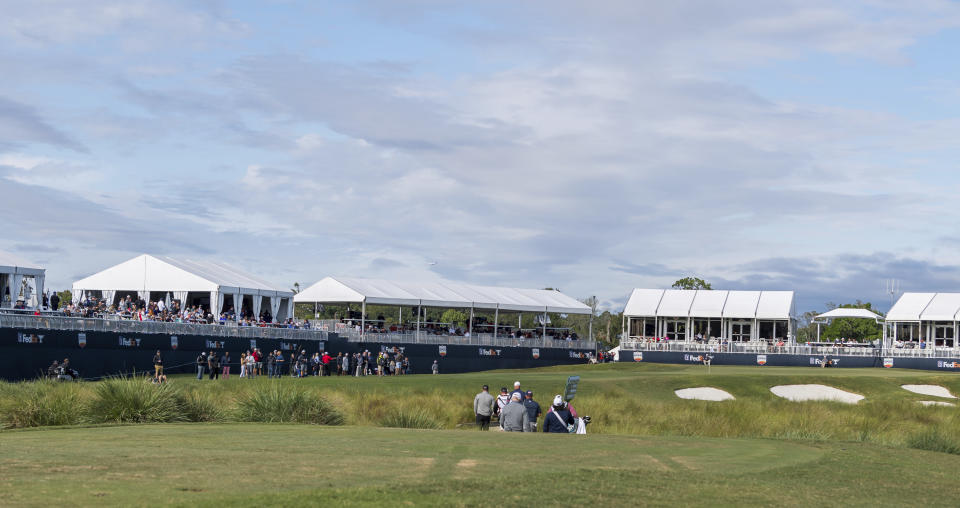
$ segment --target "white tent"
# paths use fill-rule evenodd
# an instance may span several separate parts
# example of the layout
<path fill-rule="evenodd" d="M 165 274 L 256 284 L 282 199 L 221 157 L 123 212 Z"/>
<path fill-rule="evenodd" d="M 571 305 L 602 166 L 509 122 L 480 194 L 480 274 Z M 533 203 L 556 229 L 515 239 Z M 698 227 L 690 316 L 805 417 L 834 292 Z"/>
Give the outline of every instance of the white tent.
<path fill-rule="evenodd" d="M 27 305 L 33 307 L 39 307 L 42 302 L 45 278 L 45 269 L 4 251 L 0 251 L 0 291 L 2 291 L 2 302 L 0 306 L 7 307 L 13 306 L 18 299 L 24 299 Z M 28 283 L 33 280 L 33 287 Z M 26 280 L 26 288 L 23 287 Z"/>
<path fill-rule="evenodd" d="M 908 293 L 903 293 L 888 313 L 886 319 L 890 329 L 888 336 L 891 340 L 899 340 L 914 341 L 923 340 L 932 345 L 952 345 L 960 348 L 960 297 L 960 293 Z"/>
<path fill-rule="evenodd" d="M 795 320 L 794 293 L 790 291 L 749 291 L 650 289 L 637 288 L 633 290 L 624 308 L 624 329 L 628 331 L 628 336 L 645 336 L 648 325 L 654 329 L 654 336 L 663 336 L 675 333 L 677 329 L 689 330 L 697 322 L 702 322 L 708 331 L 723 336 L 736 334 L 733 327 L 748 327 L 751 338 L 759 338 L 757 325 L 760 321 L 781 323 L 772 329 L 775 335 L 777 326 L 787 325 L 787 335 L 791 335 Z M 630 333 L 629 325 L 636 325 L 640 328 L 639 333 Z"/>
<path fill-rule="evenodd" d="M 251 309 L 255 315 L 259 315 L 265 298 L 275 319 L 280 320 L 292 316 L 293 292 L 279 288 L 270 283 L 222 263 L 180 259 L 163 256 L 155 256 L 144 254 L 72 283 L 74 303 L 79 303 L 85 291 L 101 291 L 108 304 L 112 303 L 118 291 L 136 292 L 142 300 L 148 301 L 152 292 L 161 293 L 157 299 L 164 299 L 167 292 L 172 293 L 174 299 L 185 302 L 189 293 L 208 293 L 215 315 L 223 311 L 225 296 L 230 296 L 238 312 L 244 300 L 249 296 L 252 303 Z"/>
<path fill-rule="evenodd" d="M 590 314 L 590 307 L 558 291 L 510 288 L 472 285 L 449 282 L 425 282 L 409 283 L 376 279 L 327 277 L 297 294 L 294 299 L 297 303 L 360 303 L 453 308 L 479 308 L 518 311 L 578 314 Z"/>
<path fill-rule="evenodd" d="M 297 303 L 359 303 L 364 306 L 372 304 L 425 307 L 463 308 L 494 310 L 497 317 L 500 310 L 522 312 L 578 314 L 591 314 L 590 307 L 558 291 L 496 287 L 465 284 L 445 281 L 429 282 L 403 282 L 378 279 L 327 277 L 297 294 L 294 299 Z M 495 324 L 499 318 L 494 317 Z"/>

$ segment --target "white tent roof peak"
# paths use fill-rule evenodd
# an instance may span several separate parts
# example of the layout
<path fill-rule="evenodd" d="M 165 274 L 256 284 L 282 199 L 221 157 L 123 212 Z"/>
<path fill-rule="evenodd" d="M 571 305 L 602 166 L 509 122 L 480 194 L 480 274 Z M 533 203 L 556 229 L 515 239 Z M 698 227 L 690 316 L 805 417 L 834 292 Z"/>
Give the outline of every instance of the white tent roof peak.
<path fill-rule="evenodd" d="M 873 319 L 876 321 L 883 321 L 883 317 L 871 310 L 859 308 L 837 308 L 816 316 L 814 320 L 825 320 L 839 318 L 850 318 Z"/>
<path fill-rule="evenodd" d="M 380 279 L 336 277 L 327 277 L 295 295 L 295 302 L 322 303 L 357 303 L 364 302 L 372 304 L 467 308 L 471 307 L 517 311 L 570 313 L 575 314 L 590 314 L 590 308 L 578 301 L 557 291 L 483 286 L 444 281 L 428 282 L 404 282 Z"/>
<path fill-rule="evenodd" d="M 903 293 L 887 314 L 886 318 L 888 322 L 899 321 L 921 321 L 921 315 L 937 294 L 938 293 Z"/>
<path fill-rule="evenodd" d="M 278 296 L 293 296 L 292 292 L 281 288 L 223 263 L 143 254 L 73 283 L 74 290 L 163 291 L 208 291 L 241 292 L 245 294 L 272 294 Z"/>

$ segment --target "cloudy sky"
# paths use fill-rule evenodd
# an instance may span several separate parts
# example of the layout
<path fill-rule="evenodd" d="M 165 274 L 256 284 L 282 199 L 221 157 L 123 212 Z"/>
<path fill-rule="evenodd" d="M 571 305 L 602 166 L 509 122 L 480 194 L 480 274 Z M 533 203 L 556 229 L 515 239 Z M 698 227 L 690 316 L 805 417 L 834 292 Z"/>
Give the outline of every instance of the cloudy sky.
<path fill-rule="evenodd" d="M 900 278 L 903 290 L 960 291 L 960 171 L 960 65 L 960 2 L 939 0 L 787 1 L 488 1 L 480 2 L 371 0 L 350 2 L 177 2 L 165 0 L 0 2 L 0 190 L 4 228 L 0 248 L 44 265 L 55 288 L 142 252 L 221 260 L 287 286 L 332 274 L 409 279 L 439 278 L 500 285 L 559 288 L 577 298 L 596 294 L 607 306 L 620 307 L 632 287 L 666 287 L 684 275 L 698 275 L 725 289 L 794 289 L 800 312 L 861 298 L 888 307 L 883 279 Z"/>

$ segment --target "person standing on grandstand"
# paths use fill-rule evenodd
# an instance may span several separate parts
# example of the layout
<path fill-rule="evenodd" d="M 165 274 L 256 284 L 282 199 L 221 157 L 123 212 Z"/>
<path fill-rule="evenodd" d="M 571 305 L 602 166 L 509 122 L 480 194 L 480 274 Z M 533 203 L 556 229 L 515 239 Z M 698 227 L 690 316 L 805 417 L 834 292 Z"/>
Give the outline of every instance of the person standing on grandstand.
<path fill-rule="evenodd" d="M 495 414 L 498 418 L 498 424 L 502 429 L 502 424 L 501 417 L 503 408 L 510 402 L 510 395 L 509 395 L 506 387 L 502 387 L 499 394 L 496 399 Z"/>
<path fill-rule="evenodd" d="M 475 396 L 474 403 L 474 412 L 476 416 L 476 422 L 480 431 L 489 430 L 490 419 L 495 407 L 495 398 L 490 394 L 488 385 L 482 385 L 482 391 Z"/>
<path fill-rule="evenodd" d="M 513 393 L 509 402 L 501 411 L 500 423 L 503 430 L 511 432 L 526 432 L 530 425 L 529 415 L 527 410 L 523 404 L 520 394 Z"/>
<path fill-rule="evenodd" d="M 163 363 L 161 354 L 159 350 L 157 350 L 153 358 L 153 362 L 155 369 L 155 377 L 159 377 L 163 372 Z"/>
<path fill-rule="evenodd" d="M 523 401 L 524 407 L 527 409 L 529 417 L 529 426 L 526 431 L 529 432 L 536 432 L 537 420 L 542 413 L 539 404 L 533 400 L 533 392 L 529 390 L 525 393 L 525 398 Z"/>
<path fill-rule="evenodd" d="M 573 425 L 575 422 L 575 417 L 571 415 L 566 402 L 564 402 L 562 396 L 558 394 L 553 400 L 553 404 L 545 417 L 543 427 L 543 432 L 548 433 L 570 433 L 568 425 Z"/>

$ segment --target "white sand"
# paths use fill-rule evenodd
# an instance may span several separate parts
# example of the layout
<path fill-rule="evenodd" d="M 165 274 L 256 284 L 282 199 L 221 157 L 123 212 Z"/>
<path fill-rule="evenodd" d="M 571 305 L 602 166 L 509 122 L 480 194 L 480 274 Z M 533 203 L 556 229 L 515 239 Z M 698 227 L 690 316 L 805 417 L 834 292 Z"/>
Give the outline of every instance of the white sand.
<path fill-rule="evenodd" d="M 734 400 L 735 399 L 730 393 L 716 388 L 708 387 L 697 387 L 695 388 L 691 388 L 675 390 L 675 394 L 680 398 L 684 399 L 688 399 L 712 401 Z"/>
<path fill-rule="evenodd" d="M 919 401 L 919 403 L 925 406 L 955 406 L 955 404 L 947 402 L 939 401 Z"/>
<path fill-rule="evenodd" d="M 947 398 L 957 398 L 956 396 L 952 395 L 948 389 L 944 387 L 936 385 L 901 385 L 902 388 L 911 392 L 926 395 Z"/>
<path fill-rule="evenodd" d="M 771 387 L 771 392 L 780 397 L 793 401 L 836 401 L 851 404 L 855 404 L 864 398 L 864 396 L 824 385 L 816 384 L 807 384 L 805 385 L 782 385 Z"/>

